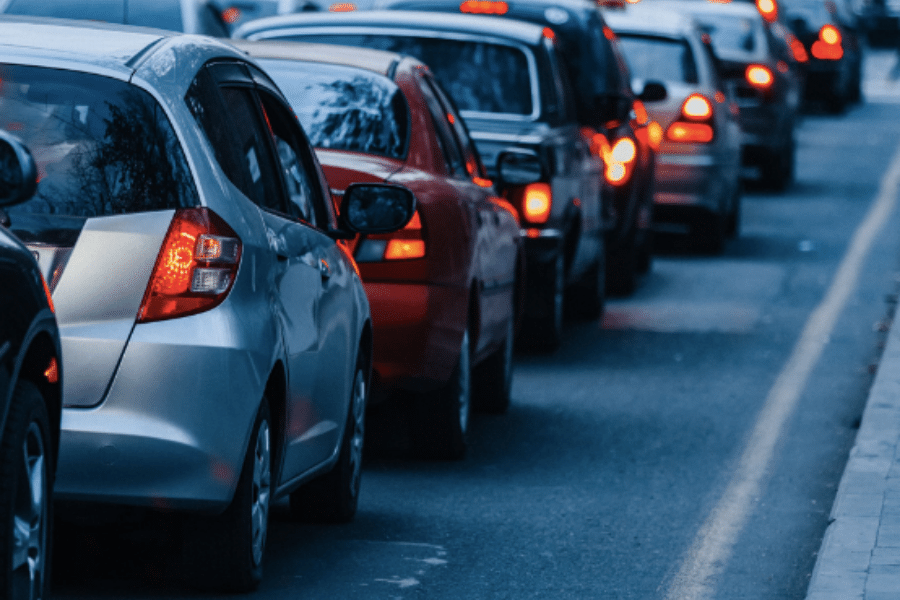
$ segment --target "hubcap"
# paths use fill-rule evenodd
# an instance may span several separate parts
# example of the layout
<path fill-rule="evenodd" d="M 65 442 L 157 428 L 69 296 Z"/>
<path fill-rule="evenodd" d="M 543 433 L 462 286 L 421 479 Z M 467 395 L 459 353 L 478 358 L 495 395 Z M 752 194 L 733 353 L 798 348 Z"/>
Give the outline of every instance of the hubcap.
<path fill-rule="evenodd" d="M 268 423 L 264 420 L 260 426 L 256 441 L 254 456 L 251 513 L 252 554 L 255 566 L 261 564 L 266 538 L 271 486 L 270 453 L 270 440 Z"/>
<path fill-rule="evenodd" d="M 358 371 L 354 383 L 354 393 L 351 406 L 353 431 L 350 443 L 350 464 L 351 472 L 350 491 L 353 498 L 359 494 L 362 466 L 363 450 L 365 431 L 366 383 L 362 371 Z"/>
<path fill-rule="evenodd" d="M 470 353 L 468 331 L 464 332 L 459 364 L 459 412 L 460 432 L 466 433 L 469 421 L 470 403 Z"/>
<path fill-rule="evenodd" d="M 17 480 L 18 484 L 14 512 L 14 546 L 12 558 L 13 586 L 13 598 L 42 599 L 47 544 L 48 496 L 48 482 L 46 468 L 44 439 L 40 426 L 32 421 L 26 433 Z"/>

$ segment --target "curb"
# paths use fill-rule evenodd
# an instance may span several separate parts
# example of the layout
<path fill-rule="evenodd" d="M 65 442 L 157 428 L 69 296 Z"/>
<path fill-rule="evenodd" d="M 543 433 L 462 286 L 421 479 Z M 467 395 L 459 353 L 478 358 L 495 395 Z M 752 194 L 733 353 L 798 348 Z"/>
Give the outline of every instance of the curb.
<path fill-rule="evenodd" d="M 865 408 L 860 427 L 841 480 L 807 593 L 806 600 L 897 600 L 900 596 L 900 318 L 892 325 Z"/>

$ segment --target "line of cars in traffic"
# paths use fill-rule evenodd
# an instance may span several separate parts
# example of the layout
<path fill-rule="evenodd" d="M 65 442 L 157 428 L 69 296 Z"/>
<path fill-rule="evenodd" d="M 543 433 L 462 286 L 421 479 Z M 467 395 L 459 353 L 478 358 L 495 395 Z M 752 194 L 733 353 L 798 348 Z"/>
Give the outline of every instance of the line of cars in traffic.
<path fill-rule="evenodd" d="M 196 586 L 241 592 L 260 583 L 270 504 L 285 496 L 296 518 L 338 522 L 352 520 L 358 505 L 367 408 L 399 394 L 411 399 L 410 440 L 421 453 L 438 458 L 464 457 L 471 410 L 503 413 L 510 404 L 514 346 L 553 349 L 561 343 L 564 314 L 598 320 L 608 292 L 630 293 L 651 265 L 653 227 L 681 223 L 713 253 L 739 231 L 741 179 L 749 164 L 770 187 L 783 188 L 793 178 L 795 126 L 805 80 L 838 54 L 798 35 L 752 4 L 710 5 L 700 0 L 645 0 L 645 5 L 600 9 L 588 0 L 447 1 L 379 0 L 376 12 L 345 3 L 326 13 L 312 11 L 310 3 L 277 2 L 278 17 L 246 21 L 225 40 L 173 32 L 221 34 L 255 3 L 221 7 L 204 0 L 177 0 L 164 12 L 157 2 L 61 0 L 38 6 L 38 17 L 0 17 L 0 131 L 0 201 L 13 205 L 0 217 L 20 241 L 8 243 L 30 267 L 31 295 L 47 331 L 3 372 L 7 402 L 9 429 L 28 424 L 0 459 L 20 462 L 9 474 L 15 504 L 0 503 L 7 554 L 0 553 L 0 585 L 9 598 L 45 598 L 52 493 L 69 510 L 84 503 L 128 506 L 179 514 L 185 568 Z M 34 3 L 6 0 L 0 11 L 25 14 Z M 131 28 L 144 14 L 150 23 L 163 29 Z M 78 16 L 103 23 L 47 18 Z"/>

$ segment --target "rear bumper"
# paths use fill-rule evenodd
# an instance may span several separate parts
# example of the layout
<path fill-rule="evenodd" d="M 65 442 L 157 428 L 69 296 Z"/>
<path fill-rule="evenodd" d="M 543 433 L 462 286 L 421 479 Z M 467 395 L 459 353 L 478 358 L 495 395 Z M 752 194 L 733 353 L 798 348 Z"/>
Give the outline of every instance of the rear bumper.
<path fill-rule="evenodd" d="M 420 392 L 437 388 L 448 380 L 459 359 L 462 336 L 466 325 L 468 302 L 468 290 L 460 287 L 429 284 L 403 283 L 364 283 L 373 321 L 375 383 L 373 392 L 380 397 L 396 387 Z"/>
<path fill-rule="evenodd" d="M 679 207 L 690 207 L 691 211 L 699 208 L 717 212 L 720 192 L 717 186 L 721 179 L 721 172 L 724 167 L 717 162 L 714 157 L 707 154 L 683 155 L 668 155 L 660 154 L 657 159 L 654 203 L 656 207 L 669 207 L 661 212 L 657 210 L 654 214 L 658 221 L 662 216 L 677 215 Z"/>
<path fill-rule="evenodd" d="M 222 322 L 215 311 L 182 319 L 136 326 L 104 401 L 94 408 L 64 408 L 62 417 L 60 450 L 55 494 L 56 498 L 181 510 L 223 510 L 231 501 L 242 466 L 247 442 L 258 409 L 267 372 L 260 363 L 270 358 L 251 355 L 244 340 L 229 338 L 229 331 L 241 331 L 232 324 Z"/>

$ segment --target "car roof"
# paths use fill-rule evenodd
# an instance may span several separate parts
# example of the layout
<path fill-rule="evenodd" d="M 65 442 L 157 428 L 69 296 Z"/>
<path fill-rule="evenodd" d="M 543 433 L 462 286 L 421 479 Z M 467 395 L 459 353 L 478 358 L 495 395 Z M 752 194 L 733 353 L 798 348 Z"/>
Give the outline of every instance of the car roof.
<path fill-rule="evenodd" d="M 170 84 L 174 84 L 173 77 L 193 75 L 202 63 L 214 57 L 232 56 L 238 59 L 243 55 L 231 45 L 213 38 L 134 26 L 88 21 L 47 18 L 2 16 L 0 20 L 0 62 L 91 72 L 128 80 L 137 73 L 149 81 L 168 79 Z"/>
<path fill-rule="evenodd" d="M 234 38 L 250 38 L 259 32 L 276 29 L 290 29 L 294 27 L 333 26 L 372 26 L 380 28 L 405 28 L 423 31 L 429 30 L 470 35 L 498 37 L 513 40 L 532 45 L 539 43 L 543 37 L 543 28 L 534 24 L 503 18 L 459 14 L 393 10 L 383 11 L 377 10 L 340 13 L 302 13 L 265 18 L 247 23 L 234 32 Z"/>
<path fill-rule="evenodd" d="M 643 33 L 673 37 L 682 37 L 693 35 L 697 31 L 695 22 L 689 15 L 647 3 L 635 5 L 629 5 L 623 10 L 614 10 L 604 11 L 604 17 L 608 25 L 616 32 Z"/>
<path fill-rule="evenodd" d="M 337 65 L 358 68 L 389 77 L 396 66 L 405 56 L 392 52 L 373 50 L 360 53 L 359 48 L 353 47 L 319 44 L 276 41 L 259 41 L 233 40 L 232 45 L 256 59 L 293 60 Z"/>
<path fill-rule="evenodd" d="M 762 21 L 762 17 L 754 4 L 746 2 L 722 2 L 690 0 L 646 0 L 655 6 L 696 15 L 735 15 L 747 17 L 755 17 Z"/>

